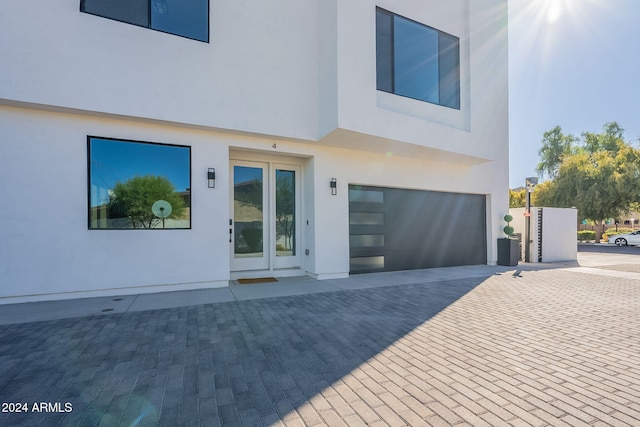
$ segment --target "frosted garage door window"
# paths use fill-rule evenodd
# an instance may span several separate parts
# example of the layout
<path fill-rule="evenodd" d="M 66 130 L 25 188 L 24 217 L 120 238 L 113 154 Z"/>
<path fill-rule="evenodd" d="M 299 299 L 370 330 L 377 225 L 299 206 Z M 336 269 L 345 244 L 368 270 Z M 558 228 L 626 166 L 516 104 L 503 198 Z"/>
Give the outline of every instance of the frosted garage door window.
<path fill-rule="evenodd" d="M 384 213 L 368 212 L 350 212 L 350 225 L 384 225 Z"/>
<path fill-rule="evenodd" d="M 384 235 L 372 234 L 366 234 L 362 235 L 350 235 L 350 248 L 363 248 L 380 247 L 384 247 Z"/>
<path fill-rule="evenodd" d="M 349 201 L 356 203 L 384 203 L 384 193 L 381 191 L 368 190 L 358 189 L 349 189 Z"/>

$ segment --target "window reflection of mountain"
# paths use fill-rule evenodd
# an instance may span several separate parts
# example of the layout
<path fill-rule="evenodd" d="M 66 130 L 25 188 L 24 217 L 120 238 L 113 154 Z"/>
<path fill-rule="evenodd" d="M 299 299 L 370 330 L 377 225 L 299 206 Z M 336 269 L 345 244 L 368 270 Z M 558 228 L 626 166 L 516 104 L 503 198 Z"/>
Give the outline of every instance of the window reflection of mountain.
<path fill-rule="evenodd" d="M 262 212 L 262 206 L 263 202 L 262 197 L 262 181 L 256 178 L 249 181 L 239 182 L 234 185 L 234 200 L 253 206 L 260 212 Z"/>

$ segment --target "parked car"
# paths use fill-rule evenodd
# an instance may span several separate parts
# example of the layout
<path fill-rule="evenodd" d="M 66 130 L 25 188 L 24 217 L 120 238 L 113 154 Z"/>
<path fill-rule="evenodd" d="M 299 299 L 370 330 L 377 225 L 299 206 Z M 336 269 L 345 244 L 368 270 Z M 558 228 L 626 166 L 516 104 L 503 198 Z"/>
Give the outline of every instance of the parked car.
<path fill-rule="evenodd" d="M 619 246 L 636 245 L 640 245 L 640 230 L 629 233 L 613 235 L 608 238 L 608 243 L 615 244 Z"/>

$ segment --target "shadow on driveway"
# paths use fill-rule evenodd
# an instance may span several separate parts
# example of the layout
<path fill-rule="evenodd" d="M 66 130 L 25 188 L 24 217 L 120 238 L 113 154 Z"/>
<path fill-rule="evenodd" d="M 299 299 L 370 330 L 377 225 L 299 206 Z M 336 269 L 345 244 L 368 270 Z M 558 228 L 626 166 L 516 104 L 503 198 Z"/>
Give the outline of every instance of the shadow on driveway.
<path fill-rule="evenodd" d="M 0 326 L 0 402 L 28 403 L 28 413 L 0 413 L 0 425 L 169 425 L 270 425 L 284 419 L 307 401 L 453 303 L 487 278 L 477 277 L 457 280 L 214 304 L 13 325 Z M 52 412 L 32 412 L 33 403 L 48 402 Z"/>

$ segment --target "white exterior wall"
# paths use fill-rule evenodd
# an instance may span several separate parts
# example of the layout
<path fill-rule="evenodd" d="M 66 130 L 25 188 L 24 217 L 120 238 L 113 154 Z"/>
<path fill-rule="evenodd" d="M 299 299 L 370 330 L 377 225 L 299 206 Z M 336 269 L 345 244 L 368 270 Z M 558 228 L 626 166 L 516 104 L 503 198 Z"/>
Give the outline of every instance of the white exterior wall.
<path fill-rule="evenodd" d="M 107 289 L 164 285 L 163 289 L 172 290 L 171 284 L 187 284 L 191 288 L 227 286 L 229 259 L 228 246 L 212 244 L 217 241 L 228 241 L 228 230 L 224 222 L 215 219 L 217 214 L 228 217 L 228 152 L 223 135 L 213 136 L 204 132 L 96 118 L 0 106 L 0 126 L 4 134 L 0 147 L 2 194 L 6 204 L 13 208 L 1 210 L 0 273 L 0 298 L 21 295 L 57 294 L 85 290 L 99 291 Z M 192 145 L 192 230 L 87 230 L 87 136 L 92 134 L 113 137 Z M 218 170 L 217 191 L 209 190 L 206 185 L 206 171 L 213 163 Z"/>
<path fill-rule="evenodd" d="M 293 137 L 315 139 L 317 135 L 318 97 L 318 50 L 320 29 L 317 18 L 319 1 L 280 0 L 276 3 L 255 1 L 248 7 L 247 3 L 230 0 L 210 0 L 210 43 L 204 43 L 80 12 L 78 0 L 3 0 L 0 4 L 0 68 L 0 99 L 193 125 Z"/>
<path fill-rule="evenodd" d="M 337 0 L 254 2 L 251 6 L 232 0 L 210 0 L 210 43 L 203 43 L 78 12 L 79 0 L 0 1 L 0 199 L 11 208 L 0 212 L 0 303 L 30 300 L 205 287 L 226 286 L 230 277 L 229 234 L 229 150 L 247 150 L 247 157 L 268 159 L 282 155 L 299 159 L 301 168 L 303 229 L 299 248 L 302 253 L 301 272 L 323 279 L 347 276 L 349 269 L 348 184 L 354 184 L 480 194 L 487 195 L 487 263 L 496 262 L 496 238 L 501 237 L 502 217 L 508 210 L 508 150 L 506 0 L 453 0 L 444 7 L 440 1 L 351 1 Z M 87 229 L 87 135 L 192 146 L 192 229 L 156 231 Z M 375 91 L 375 9 L 377 5 L 461 37 L 461 110 L 454 110 Z M 206 188 L 206 169 L 216 167 L 216 189 Z M 337 196 L 330 195 L 329 179 L 338 179 Z"/>

